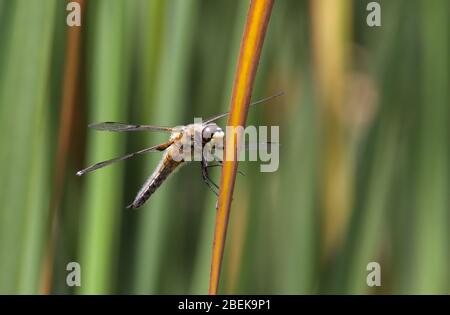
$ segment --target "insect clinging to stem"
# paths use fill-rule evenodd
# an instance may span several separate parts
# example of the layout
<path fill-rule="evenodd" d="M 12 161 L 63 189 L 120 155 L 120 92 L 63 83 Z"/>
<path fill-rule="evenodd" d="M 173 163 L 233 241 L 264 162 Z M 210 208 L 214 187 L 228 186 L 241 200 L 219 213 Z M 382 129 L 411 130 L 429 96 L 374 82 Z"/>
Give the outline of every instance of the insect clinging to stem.
<path fill-rule="evenodd" d="M 211 117 L 200 123 L 197 123 L 174 127 L 166 127 L 151 125 L 140 125 L 112 122 L 106 122 L 90 124 L 88 127 L 101 131 L 123 132 L 134 131 L 153 131 L 170 133 L 169 141 L 115 158 L 97 163 L 77 172 L 76 175 L 80 176 L 120 161 L 126 160 L 138 155 L 153 152 L 164 152 L 160 161 L 153 172 L 146 181 L 137 194 L 134 201 L 126 207 L 135 209 L 141 207 L 162 184 L 174 170 L 188 162 L 183 156 L 183 146 L 185 138 L 193 141 L 191 143 L 195 155 L 197 153 L 201 154 L 201 165 L 202 177 L 204 181 L 217 196 L 219 188 L 209 177 L 208 168 L 221 165 L 221 161 L 217 160 L 218 164 L 210 164 L 204 157 L 204 150 L 212 151 L 223 148 L 223 140 L 225 135 L 221 127 L 214 122 L 219 119 L 227 116 L 230 112 L 226 112 Z M 252 106 L 266 102 L 284 94 L 281 92 L 269 97 L 262 99 L 250 104 Z M 202 152 L 195 152 L 200 149 Z"/>

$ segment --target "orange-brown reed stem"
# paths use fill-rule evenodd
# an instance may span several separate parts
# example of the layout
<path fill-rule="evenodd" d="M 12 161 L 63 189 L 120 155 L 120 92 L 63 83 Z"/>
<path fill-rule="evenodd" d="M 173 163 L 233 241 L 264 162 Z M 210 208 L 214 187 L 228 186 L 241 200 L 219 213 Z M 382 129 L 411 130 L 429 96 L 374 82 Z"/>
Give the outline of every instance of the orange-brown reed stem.
<path fill-rule="evenodd" d="M 59 213 L 60 202 L 62 197 L 63 192 L 66 164 L 73 125 L 75 107 L 78 95 L 78 87 L 80 72 L 81 50 L 81 27 L 69 27 L 67 36 L 66 47 L 66 60 L 64 72 L 62 100 L 59 124 L 58 140 L 53 178 L 52 197 L 50 207 L 50 229 L 48 239 L 45 250 L 41 275 L 40 294 L 50 294 L 52 288 L 53 270 Z M 75 0 L 80 4 L 82 17 L 84 9 L 84 0 Z"/>
<path fill-rule="evenodd" d="M 238 63 L 234 83 L 230 109 L 230 113 L 227 125 L 232 127 L 245 126 L 256 72 L 259 61 L 265 35 L 268 25 L 273 5 L 273 0 L 252 0 L 250 6 L 245 27 L 243 38 L 241 43 Z M 226 236 L 227 228 L 229 219 L 231 202 L 233 193 L 238 163 L 237 158 L 229 159 L 227 151 L 233 148 L 234 156 L 236 153 L 237 134 L 234 132 L 226 136 L 225 150 L 224 154 L 225 158 L 223 164 L 220 185 L 220 189 L 216 217 L 211 266 L 209 290 L 209 294 L 213 295 L 217 294 Z"/>

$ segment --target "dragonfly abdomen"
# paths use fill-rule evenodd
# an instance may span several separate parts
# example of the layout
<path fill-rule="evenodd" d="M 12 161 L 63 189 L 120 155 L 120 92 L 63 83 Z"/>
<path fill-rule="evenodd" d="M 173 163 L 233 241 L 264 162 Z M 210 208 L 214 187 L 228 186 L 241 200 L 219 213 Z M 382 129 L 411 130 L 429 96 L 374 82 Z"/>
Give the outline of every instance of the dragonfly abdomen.
<path fill-rule="evenodd" d="M 150 197 L 161 185 L 167 178 L 183 161 L 175 161 L 172 157 L 167 151 L 163 158 L 156 168 L 153 173 L 146 182 L 136 196 L 134 202 L 126 207 L 135 209 L 141 207 Z"/>

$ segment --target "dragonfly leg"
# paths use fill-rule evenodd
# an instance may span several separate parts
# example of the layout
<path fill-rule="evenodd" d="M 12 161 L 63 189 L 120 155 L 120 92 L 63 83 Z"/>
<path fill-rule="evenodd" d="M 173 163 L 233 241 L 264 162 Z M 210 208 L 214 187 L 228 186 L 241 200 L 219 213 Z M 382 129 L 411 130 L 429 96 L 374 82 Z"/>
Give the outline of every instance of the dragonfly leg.
<path fill-rule="evenodd" d="M 210 167 L 214 167 L 221 166 L 222 164 L 220 161 L 219 164 L 213 164 L 209 165 L 206 161 L 202 160 L 201 163 L 202 173 L 202 177 L 205 182 L 211 190 L 215 193 L 217 197 L 219 196 L 218 189 L 219 191 L 219 186 L 212 181 L 209 176 L 208 172 L 208 168 Z M 218 199 L 215 206 L 216 210 L 218 210 Z M 234 198 L 230 199 L 233 200 L 233 199 Z"/>
<path fill-rule="evenodd" d="M 202 174 L 202 178 L 204 181 L 213 192 L 218 196 L 218 194 L 219 186 L 212 181 L 209 176 L 208 171 L 208 165 L 206 161 L 202 161 L 201 164 Z"/>
<path fill-rule="evenodd" d="M 223 165 L 222 162 L 218 162 L 218 164 L 210 164 L 206 165 L 206 168 L 209 168 L 221 166 Z M 237 171 L 240 175 L 245 176 L 247 175 L 242 171 L 239 170 Z"/>
<path fill-rule="evenodd" d="M 211 180 L 207 179 L 206 178 L 205 182 L 214 194 L 218 197 L 219 195 L 219 193 L 213 185 L 215 185 Z"/>

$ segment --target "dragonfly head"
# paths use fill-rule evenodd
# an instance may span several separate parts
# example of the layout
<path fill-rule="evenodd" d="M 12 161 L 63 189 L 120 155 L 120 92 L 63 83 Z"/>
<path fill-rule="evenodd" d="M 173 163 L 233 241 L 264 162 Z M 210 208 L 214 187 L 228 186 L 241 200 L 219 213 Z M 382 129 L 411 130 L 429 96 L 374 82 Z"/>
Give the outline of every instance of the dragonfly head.
<path fill-rule="evenodd" d="M 211 142 L 213 145 L 217 145 L 223 142 L 224 133 L 223 131 L 217 124 L 213 123 L 209 123 L 203 128 L 202 133 L 203 143 L 207 143 Z"/>

